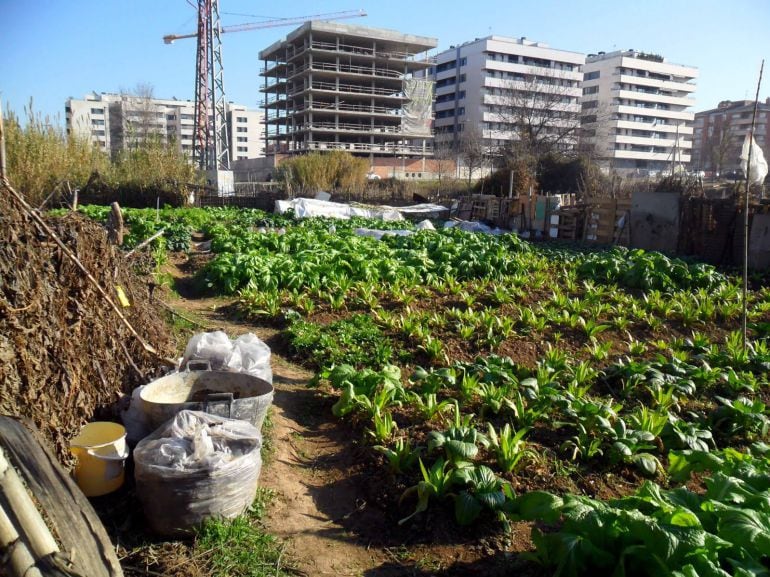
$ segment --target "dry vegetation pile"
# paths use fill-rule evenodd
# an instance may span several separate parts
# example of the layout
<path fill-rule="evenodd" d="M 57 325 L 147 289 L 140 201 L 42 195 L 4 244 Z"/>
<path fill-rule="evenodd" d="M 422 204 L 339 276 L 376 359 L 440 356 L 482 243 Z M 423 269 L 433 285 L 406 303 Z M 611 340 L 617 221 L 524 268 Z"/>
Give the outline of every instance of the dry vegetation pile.
<path fill-rule="evenodd" d="M 62 462 L 68 459 L 67 440 L 98 411 L 106 408 L 147 377 L 155 375 L 160 365 L 129 333 L 114 312 L 80 271 L 4 191 L 0 198 L 0 384 L 0 412 L 31 418 L 51 443 Z M 176 345 L 163 319 L 149 302 L 146 278 L 137 274 L 138 263 L 127 261 L 117 248 L 108 244 L 106 232 L 101 226 L 77 213 L 49 220 L 48 224 L 73 252 L 107 292 L 114 295 L 116 284 L 123 288 L 131 303 L 123 312 L 140 335 L 162 353 L 171 353 Z"/>

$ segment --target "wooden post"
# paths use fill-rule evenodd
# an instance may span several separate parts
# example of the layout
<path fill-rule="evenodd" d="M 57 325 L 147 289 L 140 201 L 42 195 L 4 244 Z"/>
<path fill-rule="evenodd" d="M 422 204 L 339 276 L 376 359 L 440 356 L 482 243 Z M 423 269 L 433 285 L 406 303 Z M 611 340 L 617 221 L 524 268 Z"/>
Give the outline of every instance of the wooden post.
<path fill-rule="evenodd" d="M 121 210 L 119 205 L 117 202 L 113 202 L 111 206 L 111 212 L 108 218 L 107 226 L 108 228 L 108 239 L 110 243 L 119 246 L 121 246 L 123 242 L 123 219 Z"/>

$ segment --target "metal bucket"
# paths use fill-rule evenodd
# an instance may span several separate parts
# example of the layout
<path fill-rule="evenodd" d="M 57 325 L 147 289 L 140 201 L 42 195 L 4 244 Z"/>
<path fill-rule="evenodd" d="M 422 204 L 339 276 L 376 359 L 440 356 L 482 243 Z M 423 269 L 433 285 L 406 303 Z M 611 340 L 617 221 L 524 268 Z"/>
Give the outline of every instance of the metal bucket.
<path fill-rule="evenodd" d="M 189 370 L 182 372 L 176 372 L 151 382 L 140 393 L 142 407 L 151 428 L 155 429 L 174 416 L 181 410 L 197 410 L 221 417 L 244 420 L 250 422 L 260 431 L 269 406 L 272 402 L 274 391 L 272 384 L 262 379 L 243 373 L 207 370 Z"/>

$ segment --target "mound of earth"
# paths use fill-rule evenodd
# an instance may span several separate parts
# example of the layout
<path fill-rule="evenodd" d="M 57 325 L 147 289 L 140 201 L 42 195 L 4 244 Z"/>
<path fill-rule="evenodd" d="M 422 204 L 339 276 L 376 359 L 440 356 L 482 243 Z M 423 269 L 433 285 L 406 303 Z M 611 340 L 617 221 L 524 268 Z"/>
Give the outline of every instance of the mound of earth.
<path fill-rule="evenodd" d="M 125 393 L 158 373 L 162 366 L 157 357 L 147 352 L 119 319 L 116 313 L 76 266 L 6 192 L 0 193 L 0 413 L 30 418 L 50 442 L 62 463 L 70 462 L 67 440 L 76 434 L 82 425 L 115 403 Z M 151 265 L 134 256 L 128 260 L 117 247 L 108 244 L 106 230 L 76 212 L 62 217 L 45 219 L 47 223 L 73 252 L 105 291 L 117 302 L 116 286 L 122 287 L 131 305 L 121 310 L 140 336 L 165 356 L 173 355 L 176 344 L 158 309 L 151 304 L 149 290 Z"/>

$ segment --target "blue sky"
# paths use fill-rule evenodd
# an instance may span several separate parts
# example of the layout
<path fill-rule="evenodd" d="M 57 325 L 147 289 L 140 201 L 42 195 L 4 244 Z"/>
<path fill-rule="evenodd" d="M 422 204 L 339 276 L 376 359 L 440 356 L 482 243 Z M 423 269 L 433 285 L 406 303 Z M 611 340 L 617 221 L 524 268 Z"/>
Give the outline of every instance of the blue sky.
<path fill-rule="evenodd" d="M 348 22 L 434 37 L 439 40 L 439 49 L 491 34 L 515 37 L 524 36 L 562 49 L 588 53 L 630 48 L 659 53 L 670 61 L 700 68 L 695 111 L 714 107 L 720 100 L 753 98 L 762 57 L 770 60 L 770 0 L 467 0 L 349 0 L 270 2 L 251 0 L 219 0 L 224 26 L 271 18 L 302 16 L 363 8 L 369 15 Z M 64 101 L 71 96 L 81 99 L 87 91 L 112 92 L 133 88 L 140 83 L 153 85 L 155 97 L 192 99 L 196 42 L 192 38 L 165 46 L 161 36 L 171 33 L 178 34 L 195 31 L 195 11 L 186 0 L 0 0 L 0 99 L 19 113 L 32 96 L 35 110 L 63 121 Z M 257 108 L 259 104 L 258 51 L 292 31 L 292 27 L 263 29 L 223 35 L 223 55 L 227 99 Z M 770 97 L 770 69 L 766 71 L 760 98 Z"/>

